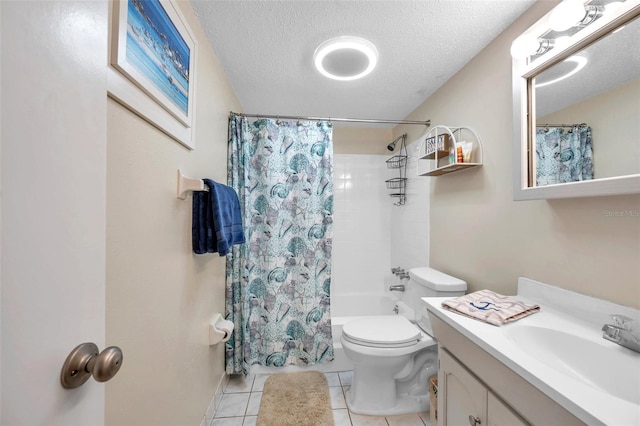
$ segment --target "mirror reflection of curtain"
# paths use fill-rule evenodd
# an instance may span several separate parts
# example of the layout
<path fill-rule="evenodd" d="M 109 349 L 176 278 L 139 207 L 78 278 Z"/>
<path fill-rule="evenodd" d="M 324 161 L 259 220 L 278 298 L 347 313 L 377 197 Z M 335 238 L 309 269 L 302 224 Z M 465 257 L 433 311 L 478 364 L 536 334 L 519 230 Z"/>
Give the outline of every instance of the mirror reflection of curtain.
<path fill-rule="evenodd" d="M 574 126 L 568 130 L 560 127 L 538 128 L 536 132 L 536 185 L 540 186 L 593 179 L 593 157 L 591 133 L 591 128 L 587 126 Z"/>
<path fill-rule="evenodd" d="M 229 117 L 228 184 L 238 192 L 248 244 L 233 247 L 232 256 L 227 256 L 226 303 L 226 318 L 234 322 L 236 332 L 226 345 L 226 374 L 248 373 L 251 365 L 277 366 L 296 365 L 304 366 L 334 360 L 330 316 L 330 298 L 333 198 L 333 161 L 332 128 L 329 122 L 284 122 L 264 118 L 249 124 L 246 118 L 233 114 Z"/>

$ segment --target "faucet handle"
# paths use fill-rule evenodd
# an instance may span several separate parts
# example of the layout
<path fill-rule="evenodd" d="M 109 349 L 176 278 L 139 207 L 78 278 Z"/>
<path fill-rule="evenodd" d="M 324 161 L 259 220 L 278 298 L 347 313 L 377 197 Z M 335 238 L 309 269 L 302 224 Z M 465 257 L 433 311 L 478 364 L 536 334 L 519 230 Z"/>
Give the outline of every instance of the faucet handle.
<path fill-rule="evenodd" d="M 613 323 L 613 325 L 622 329 L 631 331 L 634 327 L 633 328 L 634 321 L 633 319 L 624 315 L 616 314 L 613 314 L 609 315 Z"/>
<path fill-rule="evenodd" d="M 405 272 L 405 270 L 404 269 L 400 267 L 395 267 L 397 268 L 391 268 L 391 270 L 392 274 L 397 275 L 404 274 Z"/>

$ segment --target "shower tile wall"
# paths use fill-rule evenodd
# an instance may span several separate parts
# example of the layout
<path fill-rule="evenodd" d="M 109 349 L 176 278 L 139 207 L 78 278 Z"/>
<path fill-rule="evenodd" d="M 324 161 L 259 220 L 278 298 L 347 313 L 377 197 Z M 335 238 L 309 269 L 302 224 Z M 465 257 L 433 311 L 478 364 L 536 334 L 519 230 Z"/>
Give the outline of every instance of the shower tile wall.
<path fill-rule="evenodd" d="M 335 154 L 334 159 L 334 223 L 333 246 L 332 294 L 359 293 L 380 293 L 384 287 L 383 278 L 387 275 L 391 265 L 391 214 L 394 200 L 388 194 L 385 184 L 388 175 L 385 160 L 389 157 L 378 155 Z"/>
<path fill-rule="evenodd" d="M 409 144 L 407 148 L 408 157 L 407 172 L 406 205 L 399 207 L 394 206 L 391 212 L 391 263 L 393 267 L 399 266 L 407 269 L 423 266 L 429 266 L 429 207 L 430 181 L 439 178 L 417 176 L 416 167 L 419 148 L 425 148 L 417 141 Z"/>
<path fill-rule="evenodd" d="M 385 180 L 399 175 L 397 170 L 387 169 L 386 160 L 391 156 L 375 155 L 335 154 L 334 159 L 334 217 L 332 294 L 357 293 L 377 293 L 387 288 L 392 281 L 390 268 L 398 266 L 408 269 L 421 266 L 429 266 L 429 200 L 430 178 L 416 176 L 416 169 L 418 142 L 408 145 L 406 205 L 394 206 L 398 199 L 388 196 L 391 191 L 386 188 Z"/>

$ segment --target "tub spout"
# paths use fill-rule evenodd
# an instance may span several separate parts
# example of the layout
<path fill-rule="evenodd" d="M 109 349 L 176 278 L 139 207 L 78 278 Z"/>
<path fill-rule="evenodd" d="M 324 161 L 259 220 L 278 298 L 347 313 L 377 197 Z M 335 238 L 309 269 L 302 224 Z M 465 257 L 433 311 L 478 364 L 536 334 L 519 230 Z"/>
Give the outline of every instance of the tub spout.
<path fill-rule="evenodd" d="M 392 285 L 389 287 L 389 291 L 397 291 L 404 292 L 405 290 L 405 285 L 399 284 L 401 285 Z"/>

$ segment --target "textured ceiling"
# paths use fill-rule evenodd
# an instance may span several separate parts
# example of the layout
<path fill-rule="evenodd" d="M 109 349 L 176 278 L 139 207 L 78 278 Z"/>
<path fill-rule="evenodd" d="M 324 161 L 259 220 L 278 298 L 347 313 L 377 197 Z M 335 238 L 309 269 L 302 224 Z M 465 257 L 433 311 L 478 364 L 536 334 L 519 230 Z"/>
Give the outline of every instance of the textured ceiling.
<path fill-rule="evenodd" d="M 622 28 L 599 40 L 575 54 L 589 59 L 584 69 L 569 78 L 547 86 L 536 88 L 536 115 L 540 117 L 558 111 L 576 103 L 608 91 L 619 86 L 640 78 L 640 50 L 637 46 L 640 39 L 640 18 L 636 18 Z M 558 77 L 556 69 L 567 72 L 575 67 L 562 62 L 542 73 L 540 80 L 545 81 Z"/>
<path fill-rule="evenodd" d="M 331 117 L 368 118 L 402 120 L 533 4 L 535 0 L 432 0 L 410 1 L 219 1 L 191 0 L 194 9 L 246 113 Z M 346 35 L 359 36 L 375 44 L 379 52 L 379 64 L 373 73 L 361 80 L 346 82 L 330 80 L 320 75 L 313 66 L 313 53 L 317 46 L 329 38 Z"/>

